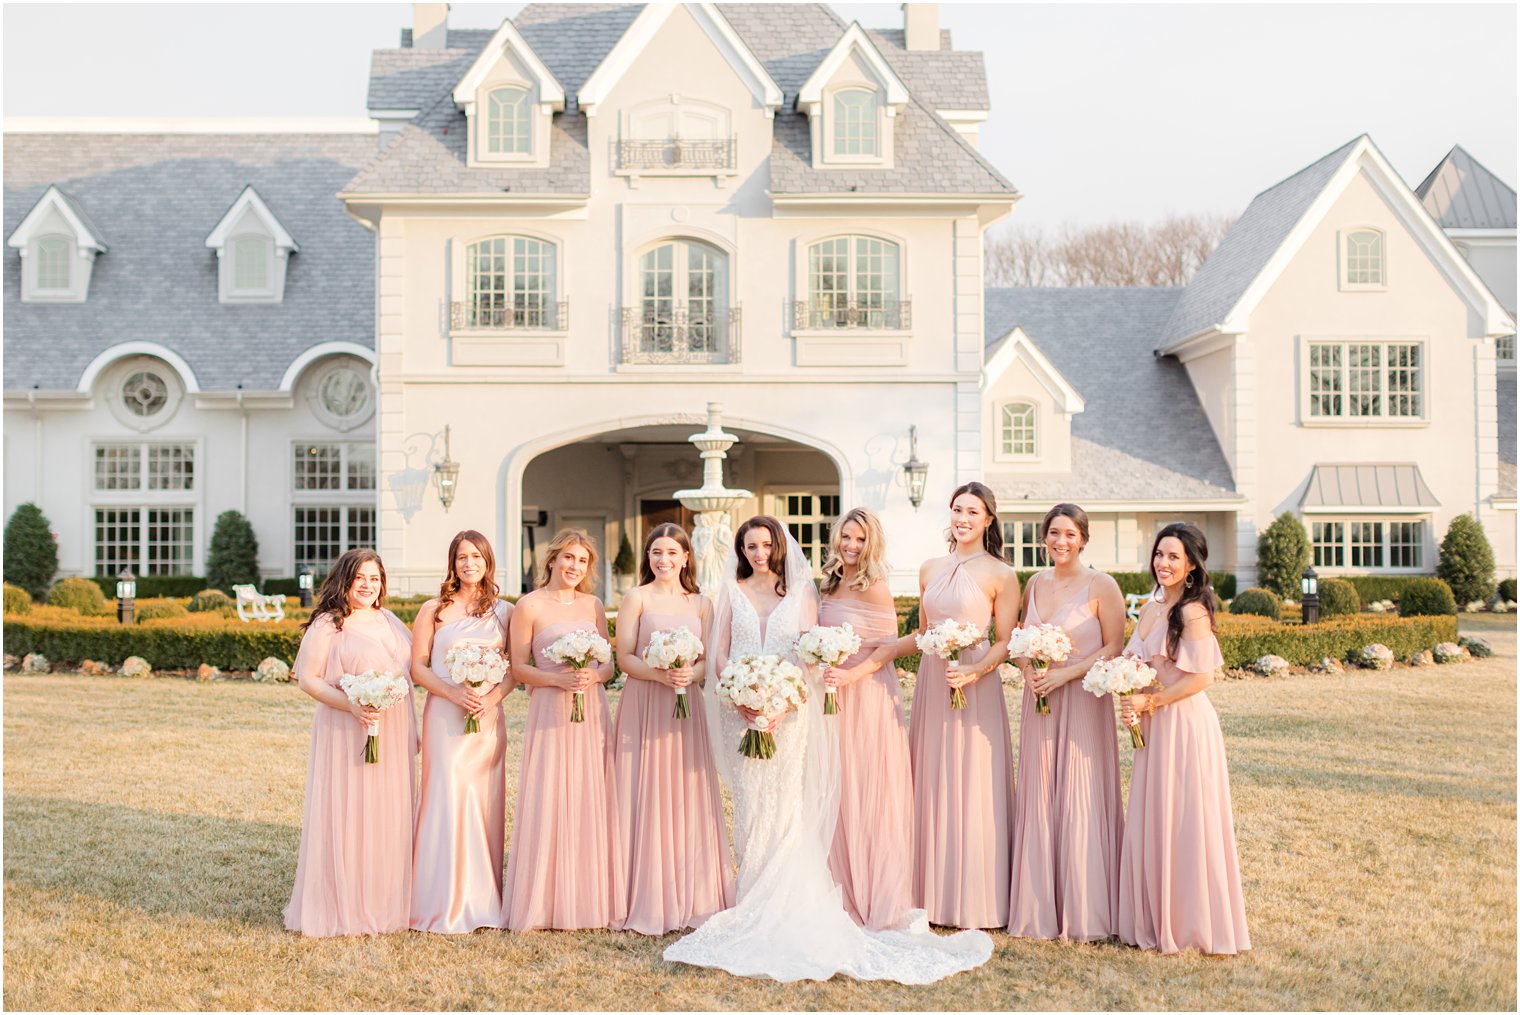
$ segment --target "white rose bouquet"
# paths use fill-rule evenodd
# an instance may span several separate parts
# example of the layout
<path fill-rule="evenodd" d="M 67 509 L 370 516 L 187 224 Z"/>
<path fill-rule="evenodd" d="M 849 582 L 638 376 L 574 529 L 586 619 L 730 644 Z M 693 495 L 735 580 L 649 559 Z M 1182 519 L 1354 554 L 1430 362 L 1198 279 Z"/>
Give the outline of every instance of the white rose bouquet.
<path fill-rule="evenodd" d="M 774 756 L 776 751 L 774 735 L 763 727 L 769 718 L 797 709 L 807 701 L 807 687 L 800 667 L 776 655 L 742 655 L 733 659 L 724 667 L 716 688 L 719 695 L 732 704 L 759 713 L 760 718 L 752 720 L 741 741 L 738 750 L 744 757 L 767 760 Z"/>
<path fill-rule="evenodd" d="M 1123 698 L 1153 684 L 1157 678 L 1157 672 L 1135 656 L 1122 655 L 1114 660 L 1098 660 L 1083 678 L 1082 688 L 1098 697 L 1108 694 Z M 1139 749 L 1145 746 L 1143 735 L 1136 720 L 1136 724 L 1128 727 L 1134 748 Z"/>
<path fill-rule="evenodd" d="M 653 631 L 643 656 L 644 662 L 654 668 L 667 670 L 692 665 L 701 657 L 704 647 L 698 636 L 685 626 Z M 676 688 L 676 702 L 672 718 L 687 719 L 690 715 L 686 687 Z"/>
<path fill-rule="evenodd" d="M 543 656 L 548 662 L 569 666 L 578 671 L 585 668 L 592 662 L 601 664 L 611 660 L 611 645 L 593 629 L 578 629 L 562 636 L 544 650 Z M 570 721 L 576 723 L 584 722 L 584 692 L 576 691 L 573 695 Z"/>
<path fill-rule="evenodd" d="M 356 674 L 345 674 L 340 678 L 339 686 L 351 701 L 367 708 L 384 711 L 405 700 L 412 684 L 406 675 L 372 669 Z M 378 739 L 378 722 L 372 722 L 368 724 L 364 760 L 368 765 L 379 761 Z"/>
<path fill-rule="evenodd" d="M 916 644 L 921 652 L 934 655 L 948 662 L 958 661 L 962 650 L 977 645 L 986 638 L 986 630 L 977 625 L 946 619 L 916 636 Z M 951 708 L 959 710 L 967 708 L 967 701 L 962 687 L 951 688 Z"/>
<path fill-rule="evenodd" d="M 812 665 L 825 668 L 839 665 L 859 651 L 861 647 L 861 640 L 849 623 L 837 626 L 817 626 L 802 634 L 796 644 L 796 650 L 800 658 Z M 835 691 L 829 688 L 825 694 L 823 712 L 827 715 L 837 714 L 838 710 Z"/>
<path fill-rule="evenodd" d="M 509 663 L 500 651 L 478 642 L 458 642 L 451 647 L 443 660 L 449 668 L 449 675 L 458 683 L 468 685 L 478 693 L 483 687 L 500 685 L 509 671 Z M 478 713 L 470 713 L 467 717 L 464 729 L 465 734 L 479 733 Z"/>
<path fill-rule="evenodd" d="M 1052 662 L 1064 662 L 1074 650 L 1069 635 L 1061 627 L 1051 624 L 1041 624 L 1032 627 L 1016 628 L 1011 633 L 1008 654 L 1010 659 L 1029 658 L 1037 671 L 1044 672 Z M 1036 713 L 1048 715 L 1050 711 L 1047 695 L 1036 695 Z"/>

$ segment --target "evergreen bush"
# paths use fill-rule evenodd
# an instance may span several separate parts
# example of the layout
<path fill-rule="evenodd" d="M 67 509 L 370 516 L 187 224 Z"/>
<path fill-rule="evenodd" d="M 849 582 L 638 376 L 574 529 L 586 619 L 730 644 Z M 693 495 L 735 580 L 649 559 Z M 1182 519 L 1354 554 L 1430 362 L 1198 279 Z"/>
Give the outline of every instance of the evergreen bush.
<path fill-rule="evenodd" d="M 613 569 L 614 573 L 621 576 L 634 574 L 637 570 L 633 549 L 625 531 L 621 538 L 617 553 L 613 562 Z"/>
<path fill-rule="evenodd" d="M 138 623 L 154 620 L 183 618 L 189 615 L 185 606 L 173 599 L 161 598 L 137 599 L 135 615 Z"/>
<path fill-rule="evenodd" d="M 208 588 L 194 594 L 188 605 L 188 611 L 194 613 L 218 613 L 229 617 L 235 615 L 236 609 L 235 599 L 218 589 Z"/>
<path fill-rule="evenodd" d="M 260 578 L 258 567 L 258 544 L 251 525 L 246 517 L 236 510 L 229 510 L 221 513 L 216 521 L 209 545 L 206 583 L 209 588 L 229 590 L 235 585 L 244 584 L 258 585 Z"/>
<path fill-rule="evenodd" d="M 1321 615 L 1325 617 L 1357 614 L 1361 612 L 1362 606 L 1361 598 L 1355 586 L 1349 582 L 1339 579 L 1321 579 L 1318 584 L 1320 601 Z"/>
<path fill-rule="evenodd" d="M 1265 617 L 1275 620 L 1280 619 L 1282 607 L 1281 600 L 1274 592 L 1264 588 L 1252 588 L 1239 593 L 1230 604 L 1230 613 L 1240 615 L 1247 614 Z"/>
<path fill-rule="evenodd" d="M 23 588 L 6 582 L 3 586 L 3 613 L 8 614 L 25 614 L 31 611 L 33 601 L 31 595 Z"/>
<path fill-rule="evenodd" d="M 1457 602 L 1487 601 L 1495 592 L 1495 568 L 1493 552 L 1482 526 L 1471 514 L 1460 514 L 1453 519 L 1441 543 L 1436 573 L 1450 588 Z"/>
<path fill-rule="evenodd" d="M 1400 617 L 1457 615 L 1456 601 L 1451 588 L 1439 578 L 1424 578 L 1411 583 L 1404 589 L 1398 604 Z"/>
<path fill-rule="evenodd" d="M 52 536 L 50 522 L 34 503 L 29 502 L 19 505 L 6 524 L 3 543 L 4 561 L 4 581 L 22 587 L 34 598 L 42 598 L 57 571 L 58 559 L 57 545 Z"/>
<path fill-rule="evenodd" d="M 1498 594 L 1501 600 L 1505 602 L 1516 602 L 1517 583 L 1515 578 L 1508 578 L 1501 580 L 1498 584 Z"/>
<path fill-rule="evenodd" d="M 1414 582 L 1432 576 L 1428 575 L 1402 576 L 1362 575 L 1341 578 L 1354 586 L 1365 604 L 1383 601 L 1397 602 L 1405 589 Z"/>
<path fill-rule="evenodd" d="M 105 616 L 111 612 L 104 595 L 98 585 L 90 579 L 77 577 L 63 578 L 49 590 L 47 598 L 48 605 L 69 609 L 85 616 Z"/>
<path fill-rule="evenodd" d="M 1302 522 L 1290 512 L 1282 512 L 1259 537 L 1257 552 L 1258 586 L 1285 598 L 1298 599 L 1302 573 L 1310 564 L 1310 551 L 1308 535 Z"/>

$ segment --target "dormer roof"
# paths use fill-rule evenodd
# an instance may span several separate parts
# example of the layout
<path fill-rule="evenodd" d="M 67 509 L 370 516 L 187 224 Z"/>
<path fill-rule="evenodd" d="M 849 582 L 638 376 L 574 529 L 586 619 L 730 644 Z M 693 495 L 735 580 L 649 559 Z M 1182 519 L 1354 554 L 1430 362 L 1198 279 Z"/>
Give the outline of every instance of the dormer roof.
<path fill-rule="evenodd" d="M 108 248 L 100 232 L 79 203 L 67 195 L 56 186 L 50 186 L 33 206 L 9 237 L 8 245 L 16 249 L 24 248 L 35 236 L 48 217 L 49 213 L 54 211 L 66 221 L 75 235 L 76 244 L 83 249 L 92 249 L 103 254 Z"/>
<path fill-rule="evenodd" d="M 452 93 L 455 104 L 469 115 L 474 105 L 477 91 L 494 68 L 510 53 L 516 54 L 537 82 L 539 102 L 557 111 L 564 110 L 566 95 L 564 87 L 521 34 L 511 20 L 507 18 L 484 46 L 466 72 L 455 85 Z"/>
<path fill-rule="evenodd" d="M 908 102 L 909 92 L 907 86 L 889 64 L 876 45 L 858 22 L 853 21 L 799 89 L 796 100 L 797 108 L 812 115 L 821 103 L 823 89 L 853 52 L 858 54 L 881 83 L 886 93 L 886 104 L 896 112 Z"/>
<path fill-rule="evenodd" d="M 295 252 L 299 251 L 299 245 L 269 207 L 254 187 L 247 184 L 238 197 L 206 238 L 205 245 L 211 248 L 221 248 L 225 246 L 232 229 L 243 219 L 245 212 L 251 212 L 261 223 L 266 231 L 274 240 L 276 247 Z"/>
<path fill-rule="evenodd" d="M 1455 146 L 1414 191 L 1427 210 L 1443 229 L 1501 229 L 1514 231 L 1517 227 L 1517 192 L 1459 146 Z"/>

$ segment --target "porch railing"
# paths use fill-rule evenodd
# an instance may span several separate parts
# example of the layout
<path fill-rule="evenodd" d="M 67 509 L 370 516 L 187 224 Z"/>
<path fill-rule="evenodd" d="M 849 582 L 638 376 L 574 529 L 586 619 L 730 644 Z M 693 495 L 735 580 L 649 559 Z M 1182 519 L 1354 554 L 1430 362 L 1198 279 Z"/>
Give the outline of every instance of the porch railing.
<path fill-rule="evenodd" d="M 656 313 L 637 308 L 625 308 L 620 311 L 621 323 L 620 362 L 627 364 L 732 364 L 740 361 L 740 308 L 736 306 L 709 313 L 693 314 L 682 308 Z"/>

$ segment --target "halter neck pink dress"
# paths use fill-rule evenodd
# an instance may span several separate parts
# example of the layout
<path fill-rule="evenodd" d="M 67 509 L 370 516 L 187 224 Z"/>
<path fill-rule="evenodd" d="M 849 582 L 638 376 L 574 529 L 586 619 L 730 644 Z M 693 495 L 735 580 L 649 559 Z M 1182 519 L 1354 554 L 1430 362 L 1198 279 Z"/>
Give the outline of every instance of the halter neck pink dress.
<path fill-rule="evenodd" d="M 1082 688 L 1080 676 L 1060 686 L 1048 696 L 1049 714 L 1038 714 L 1034 689 L 1026 682 L 1022 697 L 1017 782 L 1014 797 L 1014 830 L 1009 933 L 1014 936 L 1085 941 L 1105 939 L 1117 933 L 1119 859 L 1123 825 L 1123 802 L 1118 762 L 1116 714 L 1111 696 L 1096 697 Z M 1072 639 L 1073 652 L 1066 664 L 1090 664 L 1101 655 L 1103 637 L 1093 594 L 1097 571 L 1070 602 L 1055 606 L 1047 618 L 1041 611 L 1042 597 L 1050 597 L 1050 582 L 1042 573 L 1030 581 L 1025 626 L 1053 623 L 1063 628 Z"/>
<path fill-rule="evenodd" d="M 996 671 L 964 686 L 967 708 L 952 710 L 945 661 L 927 653 L 922 659 L 912 703 L 910 738 L 914 786 L 914 901 L 934 924 L 964 928 L 1006 927 L 1008 920 L 1010 853 L 1012 833 L 1012 749 L 1003 687 Z M 948 618 L 989 626 L 994 604 L 965 570 L 963 562 L 958 562 L 941 572 L 924 590 L 922 608 L 926 627 Z M 979 662 L 991 649 L 986 641 L 961 653 L 962 662 Z"/>
<path fill-rule="evenodd" d="M 410 924 L 413 930 L 457 934 L 500 925 L 502 866 L 504 856 L 506 731 L 501 704 L 480 713 L 478 733 L 464 734 L 467 715 L 462 708 L 442 696 L 429 694 L 424 709 L 422 731 L 421 793 L 413 849 L 413 887 Z M 494 612 L 483 617 L 467 616 L 439 625 L 432 640 L 431 667 L 440 679 L 456 685 L 445 659 L 453 645 L 472 642 L 503 651 L 512 605 L 499 601 Z"/>
<path fill-rule="evenodd" d="M 411 894 L 411 847 L 417 731 L 414 701 L 410 689 L 405 699 L 383 713 L 379 725 L 379 762 L 368 765 L 363 760 L 368 732 L 351 713 L 317 702 L 313 724 L 299 856 L 291 899 L 283 914 L 286 928 L 313 937 L 388 933 L 407 929 Z M 311 673 L 335 688 L 344 674 L 376 669 L 404 674 L 410 673 L 410 634 L 388 609 L 382 631 L 360 631 L 351 616 L 340 631 L 328 613 L 318 617 L 304 633 L 293 670 L 297 678 Z"/>
<path fill-rule="evenodd" d="M 1168 953 L 1189 949 L 1230 955 L 1250 948 L 1236 844 L 1225 750 L 1218 716 L 1206 693 L 1199 692 L 1140 718 L 1146 746 L 1135 752 L 1120 865 L 1118 931 L 1123 942 Z M 1138 627 L 1125 648 L 1155 668 L 1161 685 L 1170 686 L 1189 674 L 1214 672 L 1224 664 L 1216 636 L 1190 638 L 1186 625 L 1173 658 L 1167 657 L 1167 623 L 1162 615 L 1143 638 Z"/>
<path fill-rule="evenodd" d="M 516 932 L 544 928 L 568 930 L 607 928 L 623 920 L 626 904 L 625 870 L 612 836 L 618 824 L 612 782 L 610 741 L 611 725 L 605 685 L 595 682 L 584 692 L 585 721 L 570 723 L 573 696 L 570 690 L 546 686 L 532 688 L 523 739 L 523 752 L 513 824 L 512 845 L 503 888 L 503 926 Z M 546 599 L 540 615 L 546 622 L 532 638 L 533 665 L 547 671 L 570 671 L 569 666 L 549 662 L 542 653 L 558 638 L 576 629 L 596 630 L 595 598 L 580 595 L 571 605 Z"/>
<path fill-rule="evenodd" d="M 618 928 L 654 936 L 701 925 L 708 917 L 733 905 L 734 887 L 722 801 L 708 736 L 702 687 L 694 683 L 687 688 L 689 717 L 675 719 L 676 692 L 664 683 L 628 677 L 621 692 L 613 747 L 613 773 L 618 819 L 614 845 L 628 870 L 626 918 Z M 656 613 L 646 609 L 640 613 L 636 652 L 641 658 L 655 631 L 686 627 L 701 638 L 700 615 Z"/>
<path fill-rule="evenodd" d="M 839 713 L 824 720 L 836 724 L 839 739 L 841 791 L 840 813 L 829 858 L 830 873 L 841 888 L 843 905 L 855 922 L 873 930 L 901 929 L 912 906 L 913 784 L 905 715 L 893 661 L 889 660 L 876 671 L 836 691 Z M 858 664 L 883 644 L 897 641 L 897 614 L 890 605 L 876 605 L 828 596 L 819 606 L 820 626 L 850 625 L 863 642 L 860 651 L 842 664 L 845 669 Z"/>

